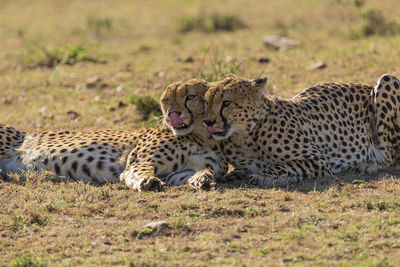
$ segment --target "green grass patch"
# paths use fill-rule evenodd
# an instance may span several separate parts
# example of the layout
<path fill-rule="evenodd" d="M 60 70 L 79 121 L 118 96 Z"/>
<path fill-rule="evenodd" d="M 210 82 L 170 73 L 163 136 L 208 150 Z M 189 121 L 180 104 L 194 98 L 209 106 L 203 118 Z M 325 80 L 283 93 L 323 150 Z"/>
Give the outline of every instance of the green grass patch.
<path fill-rule="evenodd" d="M 78 36 L 83 41 L 93 41 L 98 42 L 102 41 L 111 36 L 114 31 L 114 23 L 112 19 L 108 17 L 100 17 L 88 16 L 86 19 L 86 24 L 84 28 L 79 29 L 75 30 L 74 34 Z"/>
<path fill-rule="evenodd" d="M 153 98 L 149 96 L 140 96 L 132 95 L 130 98 L 130 103 L 136 106 L 136 109 L 143 120 L 147 120 L 155 116 L 161 116 L 162 114 L 161 108 L 159 102 L 157 101 Z"/>
<path fill-rule="evenodd" d="M 185 33 L 195 31 L 200 31 L 209 33 L 213 32 L 224 31 L 232 31 L 246 27 L 246 25 L 240 17 L 236 15 L 227 13 L 221 13 L 217 12 L 207 13 L 202 11 L 197 14 L 192 16 L 189 15 L 180 17 L 175 20 L 175 26 L 179 32 Z"/>
<path fill-rule="evenodd" d="M 200 65 L 199 74 L 198 73 L 199 78 L 211 82 L 219 80 L 223 78 L 228 74 L 232 74 L 240 76 L 243 72 L 242 67 L 246 60 L 240 60 L 236 58 L 233 58 L 229 56 L 224 58 L 221 50 L 217 48 L 207 47 L 204 53 L 202 64 Z"/>
<path fill-rule="evenodd" d="M 98 63 L 102 62 L 100 59 L 92 55 L 91 49 L 85 46 L 81 45 L 76 45 L 68 44 L 64 46 L 58 47 L 51 45 L 46 46 L 42 47 L 32 48 L 28 49 L 28 51 L 20 54 L 19 58 L 23 65 L 30 68 L 37 67 L 45 67 L 52 68 L 58 65 L 73 65 L 79 62 L 87 62 Z"/>
<path fill-rule="evenodd" d="M 47 265 L 39 258 L 36 259 L 31 256 L 32 255 L 26 254 L 21 254 L 23 255 L 19 255 L 14 258 L 11 263 L 13 267 L 38 267 Z"/>
<path fill-rule="evenodd" d="M 362 20 L 358 29 L 354 30 L 350 32 L 350 39 L 357 39 L 370 36 L 377 35 L 383 36 L 386 35 L 395 35 L 400 34 L 400 23 L 398 19 L 392 19 L 387 17 L 382 10 L 373 8 L 369 8 L 361 13 Z"/>

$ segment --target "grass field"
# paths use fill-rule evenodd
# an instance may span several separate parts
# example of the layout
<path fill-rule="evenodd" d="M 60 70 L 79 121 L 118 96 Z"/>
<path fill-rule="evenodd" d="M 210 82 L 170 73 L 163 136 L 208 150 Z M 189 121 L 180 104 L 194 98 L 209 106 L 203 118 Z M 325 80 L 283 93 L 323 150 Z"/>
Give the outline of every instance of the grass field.
<path fill-rule="evenodd" d="M 160 124 L 160 118 L 151 101 L 137 101 L 143 97 L 157 100 L 167 84 L 180 79 L 199 77 L 212 81 L 231 73 L 251 78 L 264 74 L 269 78 L 268 92 L 289 98 L 306 87 L 323 82 L 358 82 L 372 85 L 384 72 L 400 76 L 400 7 L 397 0 L 252 0 L 210 1 L 177 0 L 121 1 L 1 0 L 0 8 L 0 122 L 28 131 L 70 129 L 132 129 Z M 195 191 L 187 187 L 169 188 L 162 192 L 137 193 L 120 184 L 99 186 L 51 181 L 42 175 L 27 173 L 25 182 L 14 176 L 12 182 L 0 181 L 0 266 L 31 266 L 119 265 L 134 266 L 206 266 L 210 265 L 255 266 L 275 265 L 366 266 L 398 266 L 400 259 L 400 172 L 395 169 L 372 176 L 362 176 L 356 173 L 348 173 L 329 183 L 312 181 L 285 189 L 262 189 L 247 186 L 244 181 L 219 185 L 212 191 Z M 263 35 L 285 35 L 297 44 L 297 48 L 274 50 L 263 45 Z M 323 62 L 325 67 L 310 70 L 310 64 Z M 165 221 L 158 226 L 146 227 L 147 223 Z"/>

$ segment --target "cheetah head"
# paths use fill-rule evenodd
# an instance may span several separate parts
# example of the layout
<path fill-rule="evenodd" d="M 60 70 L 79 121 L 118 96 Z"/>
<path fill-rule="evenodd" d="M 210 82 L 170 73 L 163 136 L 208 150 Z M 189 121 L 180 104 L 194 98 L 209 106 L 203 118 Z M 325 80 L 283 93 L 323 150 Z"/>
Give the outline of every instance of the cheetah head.
<path fill-rule="evenodd" d="M 262 92 L 266 85 L 267 81 L 267 77 L 262 77 L 250 80 L 233 76 L 229 76 L 218 82 L 214 83 L 206 93 L 205 98 L 207 109 L 207 113 L 204 117 L 203 123 L 208 133 L 212 134 L 214 139 L 220 140 L 228 138 L 235 132 L 243 132 L 250 133 L 254 128 L 258 119 L 262 96 Z"/>
<path fill-rule="evenodd" d="M 174 134 L 179 135 L 185 135 L 192 132 L 196 121 L 200 121 L 205 113 L 204 96 L 209 87 L 209 83 L 205 81 L 197 79 L 191 79 L 191 80 L 175 82 L 171 84 L 166 88 L 161 97 L 161 104 L 164 120 L 164 124 L 171 129 Z"/>

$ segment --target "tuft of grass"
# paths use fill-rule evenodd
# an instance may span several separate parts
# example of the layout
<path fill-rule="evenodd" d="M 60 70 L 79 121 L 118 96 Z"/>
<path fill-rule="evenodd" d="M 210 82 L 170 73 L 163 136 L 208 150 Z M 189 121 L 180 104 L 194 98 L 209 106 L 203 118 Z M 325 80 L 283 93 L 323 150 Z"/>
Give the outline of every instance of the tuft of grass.
<path fill-rule="evenodd" d="M 360 8 L 364 6 L 366 1 L 364 0 L 335 0 L 336 3 L 340 5 L 351 4 L 352 4 L 358 8 Z"/>
<path fill-rule="evenodd" d="M 49 217 L 41 215 L 41 214 L 34 212 L 29 215 L 29 217 L 27 223 L 32 224 L 36 224 L 40 226 L 45 226 L 47 225 L 49 221 Z"/>
<path fill-rule="evenodd" d="M 396 202 L 389 202 L 389 203 L 384 201 L 376 202 L 365 201 L 364 203 L 366 208 L 370 211 L 373 210 L 385 211 L 386 210 L 394 210 L 399 208 L 400 206 L 400 204 Z"/>
<path fill-rule="evenodd" d="M 383 11 L 378 9 L 371 8 L 364 11 L 361 15 L 362 19 L 361 26 L 357 29 L 350 32 L 350 38 L 355 39 L 376 35 L 393 35 L 400 34 L 400 23 L 396 20 L 389 19 L 384 15 Z"/>
<path fill-rule="evenodd" d="M 219 49 L 210 49 L 208 48 L 205 52 L 203 61 L 200 67 L 198 77 L 202 79 L 206 80 L 210 82 L 216 81 L 221 79 L 225 76 L 229 74 L 234 74 L 239 76 L 242 72 L 242 68 L 241 68 L 245 61 L 230 57 L 229 56 L 224 58 L 222 56 Z"/>
<path fill-rule="evenodd" d="M 130 103 L 136 106 L 136 109 L 140 115 L 142 119 L 143 120 L 147 120 L 152 117 L 157 116 L 161 116 L 162 114 L 161 108 L 159 103 L 153 98 L 149 96 L 140 96 L 132 95 L 130 98 Z"/>
<path fill-rule="evenodd" d="M 114 24 L 112 19 L 107 17 L 103 18 L 94 17 L 92 16 L 88 16 L 86 20 L 86 25 L 84 28 L 76 30 L 74 33 L 78 36 L 83 40 L 92 40 L 98 42 L 103 40 L 110 36 L 113 33 L 114 29 L 113 24 Z"/>
<path fill-rule="evenodd" d="M 9 215 L 10 220 L 8 225 L 10 230 L 16 232 L 20 230 L 25 226 L 29 226 L 35 224 L 39 226 L 46 226 L 48 223 L 50 219 L 48 216 L 45 216 L 35 212 L 30 212 L 27 216 L 17 215 L 13 214 L 11 210 L 8 215 Z"/>
<path fill-rule="evenodd" d="M 101 61 L 95 57 L 91 56 L 91 51 L 89 48 L 82 45 L 74 45 L 68 44 L 64 46 L 58 47 L 50 45 L 44 47 L 40 47 L 35 49 L 29 49 L 29 51 L 25 53 L 21 53 L 19 57 L 23 64 L 29 68 L 40 67 L 45 67 L 52 68 L 58 65 L 73 65 L 79 62 L 89 62 L 100 63 Z"/>
<path fill-rule="evenodd" d="M 200 31 L 209 33 L 213 32 L 224 31 L 232 31 L 246 27 L 246 25 L 241 18 L 236 15 L 228 13 L 224 14 L 217 12 L 207 13 L 201 10 L 197 15 L 191 16 L 183 16 L 175 20 L 175 25 L 179 32 L 185 33 L 195 31 Z"/>
<path fill-rule="evenodd" d="M 18 255 L 11 261 L 12 266 L 19 267 L 34 267 L 45 266 L 41 259 L 33 259 L 31 255 L 25 254 L 21 254 L 23 255 Z"/>
<path fill-rule="evenodd" d="M 13 232 L 15 232 L 19 230 L 23 227 L 24 224 L 22 215 L 19 215 L 17 216 L 13 214 L 9 214 L 10 218 L 9 227 Z"/>

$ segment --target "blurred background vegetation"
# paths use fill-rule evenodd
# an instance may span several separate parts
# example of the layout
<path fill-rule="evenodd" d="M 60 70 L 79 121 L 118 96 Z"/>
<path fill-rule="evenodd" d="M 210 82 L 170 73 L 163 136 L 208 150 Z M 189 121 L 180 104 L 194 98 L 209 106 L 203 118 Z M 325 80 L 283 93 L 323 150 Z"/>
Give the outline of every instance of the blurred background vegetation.
<path fill-rule="evenodd" d="M 309 85 L 328 81 L 373 83 L 384 71 L 397 74 L 400 56 L 400 11 L 395 0 L 304 0 L 264 1 L 260 0 L 206 1 L 175 0 L 161 1 L 113 1 L 101 0 L 97 1 L 3 0 L 0 4 L 0 103 L 0 122 L 27 129 L 62 128 L 120 128 L 127 129 L 160 124 L 159 113 L 156 109 L 159 95 L 168 83 L 178 80 L 196 77 L 210 81 L 217 80 L 230 72 L 251 78 L 264 74 L 269 76 L 268 92 L 286 97 L 290 97 Z M 280 44 L 271 46 L 264 43 L 263 38 L 270 35 L 288 38 L 291 45 Z"/>

